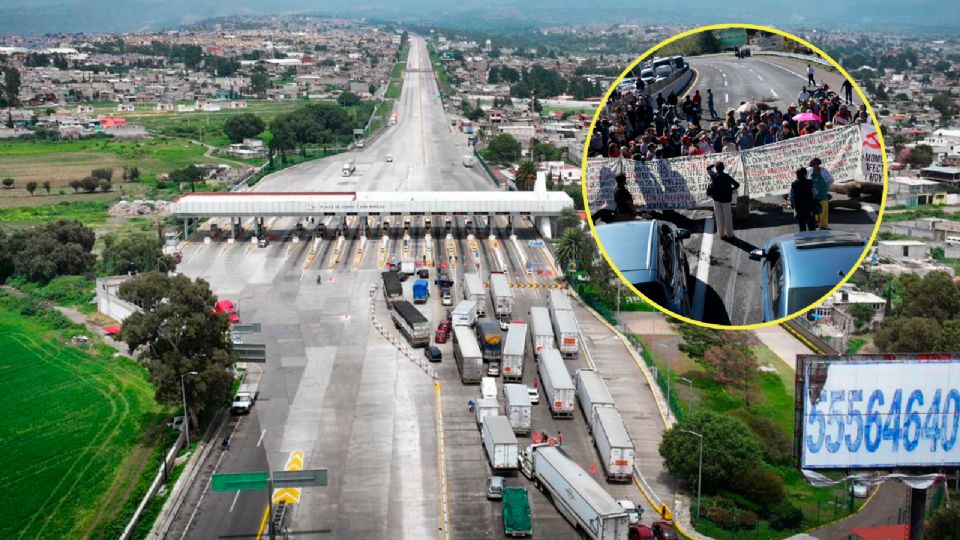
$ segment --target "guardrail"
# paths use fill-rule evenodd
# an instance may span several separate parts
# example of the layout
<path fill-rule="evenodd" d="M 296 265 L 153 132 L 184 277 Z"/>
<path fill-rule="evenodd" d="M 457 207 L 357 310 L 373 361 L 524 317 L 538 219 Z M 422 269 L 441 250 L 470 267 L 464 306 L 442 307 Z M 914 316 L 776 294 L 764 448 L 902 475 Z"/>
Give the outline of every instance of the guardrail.
<path fill-rule="evenodd" d="M 759 55 L 774 56 L 798 59 L 809 62 L 832 67 L 832 64 L 818 56 L 812 55 L 806 55 L 794 53 L 790 53 L 775 51 L 756 51 L 751 48 L 751 55 Z"/>

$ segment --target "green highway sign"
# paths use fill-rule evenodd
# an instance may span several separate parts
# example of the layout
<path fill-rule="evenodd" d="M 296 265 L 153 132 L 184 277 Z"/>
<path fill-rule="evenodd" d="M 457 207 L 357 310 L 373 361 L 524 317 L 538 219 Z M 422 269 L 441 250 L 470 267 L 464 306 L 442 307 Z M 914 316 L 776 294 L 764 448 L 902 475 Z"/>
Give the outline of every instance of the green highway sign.
<path fill-rule="evenodd" d="M 269 484 L 269 475 L 267 471 L 260 472 L 234 473 L 221 473 L 212 475 L 212 492 L 226 492 L 267 489 Z"/>
<path fill-rule="evenodd" d="M 256 323 L 242 324 L 238 324 L 240 323 L 231 325 L 231 332 L 235 334 L 240 334 L 261 333 L 261 323 Z"/>
<path fill-rule="evenodd" d="M 286 487 L 320 487 L 327 486 L 327 469 L 314 469 L 312 470 L 288 471 L 274 471 L 273 475 L 274 487 L 278 489 Z"/>
<path fill-rule="evenodd" d="M 746 43 L 747 37 L 745 28 L 727 28 L 718 31 L 718 37 L 721 43 L 724 48 L 743 47 Z"/>

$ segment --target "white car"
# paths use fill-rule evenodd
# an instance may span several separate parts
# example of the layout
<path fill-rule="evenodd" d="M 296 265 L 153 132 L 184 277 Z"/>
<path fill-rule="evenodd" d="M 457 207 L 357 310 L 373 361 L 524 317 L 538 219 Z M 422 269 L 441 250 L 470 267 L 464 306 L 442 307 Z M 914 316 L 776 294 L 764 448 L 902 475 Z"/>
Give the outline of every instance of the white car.
<path fill-rule="evenodd" d="M 624 499 L 616 501 L 628 516 L 630 526 L 631 525 L 639 524 L 641 520 L 642 510 L 632 501 Z"/>
<path fill-rule="evenodd" d="M 539 389 L 534 387 L 528 386 L 527 388 L 529 396 L 530 402 L 533 406 L 534 405 L 538 404 L 540 399 Z"/>
<path fill-rule="evenodd" d="M 386 162 L 393 162 L 394 158 L 392 153 L 388 153 L 386 156 Z"/>
<path fill-rule="evenodd" d="M 865 498 L 869 495 L 870 485 L 854 480 L 850 488 L 852 496 L 856 498 Z"/>

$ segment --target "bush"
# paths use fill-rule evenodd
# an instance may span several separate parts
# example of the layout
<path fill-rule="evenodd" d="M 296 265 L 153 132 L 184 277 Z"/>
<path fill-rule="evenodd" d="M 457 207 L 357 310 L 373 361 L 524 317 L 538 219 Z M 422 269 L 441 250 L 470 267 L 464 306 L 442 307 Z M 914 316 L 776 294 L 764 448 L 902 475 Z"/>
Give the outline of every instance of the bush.
<path fill-rule="evenodd" d="M 759 440 L 763 449 L 764 460 L 769 463 L 779 465 L 791 464 L 793 457 L 793 442 L 788 434 L 778 425 L 768 418 L 751 415 L 746 418 L 747 424 Z"/>
<path fill-rule="evenodd" d="M 756 528 L 759 520 L 757 514 L 749 510 L 744 510 L 740 515 L 740 528 L 745 529 L 752 530 Z"/>
<path fill-rule="evenodd" d="M 802 509 L 786 501 L 770 506 L 770 511 L 769 522 L 772 529 L 779 531 L 798 528 L 802 525 L 803 519 Z"/>
<path fill-rule="evenodd" d="M 753 468 L 736 478 L 736 490 L 754 502 L 768 507 L 781 502 L 785 499 L 784 484 L 782 478 L 774 472 L 764 468 Z"/>

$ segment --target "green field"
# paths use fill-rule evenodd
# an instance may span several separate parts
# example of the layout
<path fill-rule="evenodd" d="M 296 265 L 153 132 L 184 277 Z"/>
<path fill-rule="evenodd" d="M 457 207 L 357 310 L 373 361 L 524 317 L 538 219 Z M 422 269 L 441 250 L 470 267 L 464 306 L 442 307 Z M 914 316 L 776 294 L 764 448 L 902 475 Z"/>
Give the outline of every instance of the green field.
<path fill-rule="evenodd" d="M 47 224 L 61 219 L 68 220 L 77 220 L 88 225 L 99 225 L 105 223 L 108 218 L 107 210 L 109 206 L 108 202 L 78 197 L 74 201 L 70 202 L 65 201 L 51 204 L 43 204 L 56 197 L 44 198 L 36 198 L 35 202 L 36 206 L 0 207 L 0 223 L 5 228 L 20 228 L 28 226 Z M 112 195 L 111 199 L 117 196 L 111 193 L 101 194 L 107 196 Z M 98 193 L 94 197 L 102 195 Z"/>
<path fill-rule="evenodd" d="M 145 433 L 160 420 L 162 411 L 153 398 L 154 388 L 146 381 L 146 372 L 130 360 L 111 358 L 112 351 L 101 344 L 79 347 L 68 344 L 70 336 L 83 331 L 56 314 L 24 316 L 17 306 L 25 302 L 0 292 L 0 371 L 6 384 L 0 399 L 0 410 L 4 411 L 0 427 L 0 537 L 29 539 L 87 537 L 99 523 L 110 520 L 139 479 L 152 448 L 145 442 Z"/>

